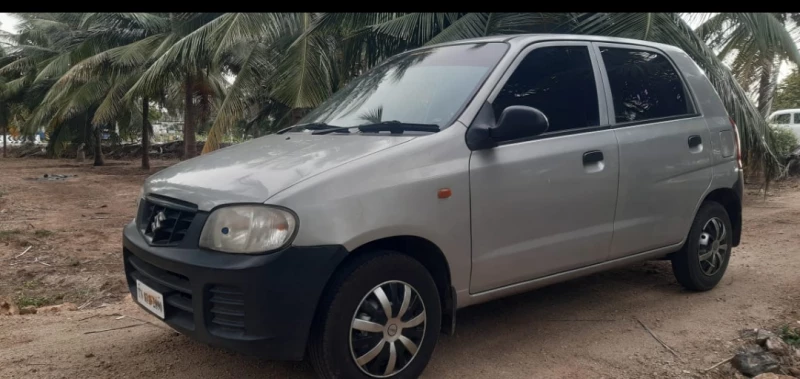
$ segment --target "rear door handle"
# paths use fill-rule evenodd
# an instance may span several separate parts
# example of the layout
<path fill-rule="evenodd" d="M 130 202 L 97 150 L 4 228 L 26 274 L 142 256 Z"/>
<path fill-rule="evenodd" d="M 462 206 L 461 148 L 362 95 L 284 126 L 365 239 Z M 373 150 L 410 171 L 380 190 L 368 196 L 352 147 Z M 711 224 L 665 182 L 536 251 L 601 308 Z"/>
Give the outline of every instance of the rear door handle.
<path fill-rule="evenodd" d="M 604 157 L 603 153 L 598 150 L 594 150 L 596 151 L 590 151 L 583 154 L 583 161 L 584 165 L 588 165 L 596 163 L 603 161 Z"/>
<path fill-rule="evenodd" d="M 702 140 L 700 136 L 698 135 L 693 135 L 689 137 L 688 141 L 688 145 L 691 149 L 692 148 L 699 146 L 702 142 Z"/>

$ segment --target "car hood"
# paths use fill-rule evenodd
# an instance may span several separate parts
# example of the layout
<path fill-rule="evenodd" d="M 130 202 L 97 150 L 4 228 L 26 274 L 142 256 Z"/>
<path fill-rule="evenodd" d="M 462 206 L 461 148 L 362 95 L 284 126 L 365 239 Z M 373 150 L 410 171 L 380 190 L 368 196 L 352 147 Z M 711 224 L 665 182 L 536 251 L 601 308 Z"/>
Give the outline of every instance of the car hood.
<path fill-rule="evenodd" d="M 166 196 L 196 204 L 200 210 L 209 210 L 219 205 L 233 203 L 262 203 L 275 194 L 307 178 L 371 154 L 409 141 L 416 137 L 404 136 L 350 135 L 313 135 L 305 133 L 288 133 L 266 136 L 225 148 L 184 161 L 156 173 L 145 182 L 144 189 L 146 193 Z"/>

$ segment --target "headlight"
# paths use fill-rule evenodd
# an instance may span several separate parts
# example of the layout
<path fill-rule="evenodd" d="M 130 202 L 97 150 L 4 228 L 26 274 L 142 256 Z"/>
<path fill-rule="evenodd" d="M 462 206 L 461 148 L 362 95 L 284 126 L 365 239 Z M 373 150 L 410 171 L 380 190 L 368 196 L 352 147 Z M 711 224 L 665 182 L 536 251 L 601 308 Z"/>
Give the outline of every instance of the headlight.
<path fill-rule="evenodd" d="M 199 242 L 200 247 L 231 253 L 260 253 L 280 248 L 288 243 L 295 233 L 297 221 L 294 215 L 286 210 L 274 207 L 258 205 L 239 205 L 222 207 L 212 212 L 204 225 Z"/>

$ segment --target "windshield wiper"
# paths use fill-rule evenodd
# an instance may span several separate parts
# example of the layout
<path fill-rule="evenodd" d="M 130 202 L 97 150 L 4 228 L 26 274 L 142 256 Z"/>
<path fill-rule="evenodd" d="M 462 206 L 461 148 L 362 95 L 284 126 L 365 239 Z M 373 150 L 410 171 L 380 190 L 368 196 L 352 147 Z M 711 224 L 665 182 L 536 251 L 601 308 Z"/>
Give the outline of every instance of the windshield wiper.
<path fill-rule="evenodd" d="M 333 127 L 329 129 L 315 131 L 311 134 L 326 134 L 348 129 L 357 128 L 362 132 L 372 132 L 389 131 L 393 134 L 400 134 L 404 131 L 439 132 L 440 130 L 439 126 L 435 124 L 408 123 L 394 120 L 392 121 L 385 121 L 378 123 L 368 124 L 346 127 Z"/>

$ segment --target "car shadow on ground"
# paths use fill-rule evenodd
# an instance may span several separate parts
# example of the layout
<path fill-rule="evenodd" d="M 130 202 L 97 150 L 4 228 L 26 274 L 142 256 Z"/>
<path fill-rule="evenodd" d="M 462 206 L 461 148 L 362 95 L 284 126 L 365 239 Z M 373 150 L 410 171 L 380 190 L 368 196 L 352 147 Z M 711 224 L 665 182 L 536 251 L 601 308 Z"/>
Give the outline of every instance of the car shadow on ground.
<path fill-rule="evenodd" d="M 537 290 L 469 307 L 459 311 L 456 336 L 440 336 L 440 342 L 425 377 L 457 376 L 452 370 L 452 361 L 459 361 L 459 371 L 470 372 L 472 365 L 476 369 L 489 360 L 512 359 L 519 348 L 540 345 L 533 351 L 543 351 L 543 356 L 547 355 L 547 345 L 541 341 L 558 341 L 568 349 L 581 350 L 581 340 L 594 337 L 583 330 L 583 323 L 605 323 L 613 329 L 624 323 L 630 328 L 632 314 L 645 307 L 654 307 L 652 302 L 686 295 L 673 278 L 668 261 L 653 261 L 556 284 Z M 225 351 L 199 343 L 173 332 L 155 334 L 155 341 L 148 337 L 125 347 L 125 354 L 134 360 L 147 360 L 153 346 L 159 346 L 161 359 L 170 363 L 169 377 L 214 377 L 311 378 L 315 377 L 309 362 L 276 362 Z M 525 360 L 538 359 L 528 356 Z"/>

